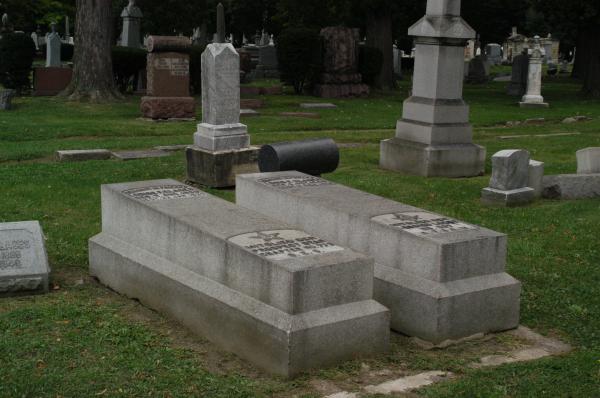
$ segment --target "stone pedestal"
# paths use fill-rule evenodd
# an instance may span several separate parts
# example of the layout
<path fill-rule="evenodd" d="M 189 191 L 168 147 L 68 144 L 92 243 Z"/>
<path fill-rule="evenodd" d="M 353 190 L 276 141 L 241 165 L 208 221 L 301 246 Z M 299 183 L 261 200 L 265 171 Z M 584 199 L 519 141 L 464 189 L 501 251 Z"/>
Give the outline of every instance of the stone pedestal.
<path fill-rule="evenodd" d="M 195 99 L 189 95 L 189 51 L 191 47 L 191 42 L 188 38 L 178 37 L 171 37 L 151 36 L 148 41 L 147 84 L 146 96 L 141 99 L 141 110 L 144 117 L 152 119 L 193 119 L 195 115 Z"/>
<path fill-rule="evenodd" d="M 405 101 L 402 119 L 398 121 L 395 138 L 381 142 L 380 166 L 385 169 L 429 177 L 439 176 L 448 177 L 468 177 L 481 175 L 484 171 L 485 149 L 472 143 L 472 128 L 469 122 L 469 108 L 462 98 L 464 67 L 464 47 L 467 40 L 475 36 L 475 32 L 460 16 L 460 1 L 438 0 L 429 0 L 426 16 L 409 29 L 409 34 L 415 36 L 416 54 L 412 96 Z"/>
<path fill-rule="evenodd" d="M 232 45 L 227 43 L 215 43 L 208 45 L 202 56 L 202 98 L 203 120 L 197 127 L 197 131 L 194 135 L 194 146 L 187 148 L 187 174 L 189 180 L 206 186 L 217 188 L 235 186 L 235 178 L 236 174 L 258 171 L 258 148 L 250 147 L 250 138 L 246 126 L 240 123 L 240 105 L 239 56 Z"/>
<path fill-rule="evenodd" d="M 527 92 L 520 103 L 520 108 L 548 108 L 549 104 L 544 102 L 544 98 L 541 94 L 542 82 L 542 64 L 543 60 L 541 51 L 539 35 L 534 38 L 534 48 L 530 59 L 529 66 L 527 88 Z"/>

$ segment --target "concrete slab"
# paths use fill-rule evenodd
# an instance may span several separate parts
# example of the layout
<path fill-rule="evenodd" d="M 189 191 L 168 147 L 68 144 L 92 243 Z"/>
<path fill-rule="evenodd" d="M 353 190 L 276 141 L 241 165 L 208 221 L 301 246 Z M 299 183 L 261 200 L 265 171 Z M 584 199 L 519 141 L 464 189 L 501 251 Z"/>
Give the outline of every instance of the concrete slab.
<path fill-rule="evenodd" d="M 99 160 L 107 160 L 111 158 L 112 154 L 109 150 L 103 149 L 93 149 L 89 150 L 62 150 L 56 151 L 55 157 L 57 161 L 62 162 L 74 162 L 78 161 Z"/>
<path fill-rule="evenodd" d="M 373 262 L 364 256 L 172 180 L 151 181 L 102 186 L 102 233 L 90 239 L 90 272 L 103 283 L 175 319 L 199 334 L 270 372 L 292 377 L 306 370 L 336 364 L 343 360 L 386 351 L 389 340 L 389 311 L 372 299 Z"/>

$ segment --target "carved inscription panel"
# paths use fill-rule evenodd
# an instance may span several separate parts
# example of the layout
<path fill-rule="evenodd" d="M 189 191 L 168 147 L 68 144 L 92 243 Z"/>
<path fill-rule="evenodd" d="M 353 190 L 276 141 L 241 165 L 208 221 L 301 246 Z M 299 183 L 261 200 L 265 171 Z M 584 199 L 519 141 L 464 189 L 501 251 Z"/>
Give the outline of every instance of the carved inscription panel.
<path fill-rule="evenodd" d="M 154 186 L 131 189 L 123 191 L 124 194 L 138 200 L 150 202 L 155 201 L 178 199 L 185 199 L 202 197 L 206 197 L 207 194 L 195 188 L 185 185 L 161 185 L 159 186 Z"/>
<path fill-rule="evenodd" d="M 154 68 L 157 70 L 166 70 L 170 72 L 171 76 L 182 76 L 184 77 L 189 75 L 189 60 L 184 58 L 156 58 L 154 64 Z"/>
<path fill-rule="evenodd" d="M 381 224 L 397 228 L 418 236 L 427 236 L 431 235 L 479 229 L 477 227 L 463 223 L 457 220 L 452 219 L 435 214 L 426 212 L 402 212 L 404 213 L 389 214 L 378 216 L 371 219 Z"/>
<path fill-rule="evenodd" d="M 23 229 L 8 229 L 6 230 L 0 230 L 0 275 L 9 275 L 17 273 L 21 270 L 31 267 L 35 258 L 35 253 L 33 245 L 33 236 L 30 231 Z"/>
<path fill-rule="evenodd" d="M 326 241 L 297 230 L 277 230 L 275 231 L 266 231 L 250 233 L 237 236 L 228 240 L 231 242 L 247 249 L 262 257 L 275 261 L 329 253 L 343 251 L 343 248 L 332 244 Z"/>
<path fill-rule="evenodd" d="M 282 176 L 276 177 L 265 178 L 258 180 L 260 183 L 282 189 L 287 189 L 299 187 L 316 187 L 320 186 L 333 185 L 333 183 L 318 177 L 308 176 Z"/>

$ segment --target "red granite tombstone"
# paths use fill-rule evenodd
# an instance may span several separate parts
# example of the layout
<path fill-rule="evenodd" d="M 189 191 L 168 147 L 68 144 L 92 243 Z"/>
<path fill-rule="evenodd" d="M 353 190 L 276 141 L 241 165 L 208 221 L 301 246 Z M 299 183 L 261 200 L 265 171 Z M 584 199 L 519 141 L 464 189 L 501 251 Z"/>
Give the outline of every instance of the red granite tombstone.
<path fill-rule="evenodd" d="M 191 47 L 191 42 L 188 38 L 167 36 L 151 36 L 148 41 L 147 84 L 147 96 L 142 98 L 141 109 L 144 117 L 152 119 L 187 119 L 195 117 L 195 103 L 194 98 L 190 96 L 189 88 L 190 84 L 189 77 L 189 54 Z"/>

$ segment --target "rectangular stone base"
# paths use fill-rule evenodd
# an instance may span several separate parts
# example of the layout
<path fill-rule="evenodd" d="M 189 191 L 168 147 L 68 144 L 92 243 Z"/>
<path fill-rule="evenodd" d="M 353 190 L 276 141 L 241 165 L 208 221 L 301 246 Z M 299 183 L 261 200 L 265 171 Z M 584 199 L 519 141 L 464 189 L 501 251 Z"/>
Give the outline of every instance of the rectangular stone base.
<path fill-rule="evenodd" d="M 396 269 L 376 264 L 374 284 L 374 298 L 392 311 L 391 328 L 411 336 L 417 336 L 421 339 L 438 345 L 447 340 L 459 339 L 476 334 L 504 331 L 518 327 L 520 314 L 520 297 L 521 283 L 506 273 L 480 276 L 451 282 L 441 283 L 419 278 L 402 272 Z"/>
<path fill-rule="evenodd" d="M 473 144 L 431 145 L 393 138 L 381 142 L 380 161 L 380 167 L 384 169 L 428 177 L 448 177 L 452 178 L 480 176 L 484 174 L 486 148 Z"/>
<path fill-rule="evenodd" d="M 208 187 L 221 188 L 235 186 L 235 179 L 238 174 L 256 173 L 259 171 L 258 164 L 258 153 L 260 148 L 256 147 L 245 148 L 237 150 L 213 152 L 201 148 L 196 146 L 191 146 L 186 149 L 187 167 L 187 178 L 191 181 Z"/>
<path fill-rule="evenodd" d="M 517 190 L 504 191 L 491 188 L 483 188 L 482 193 L 481 200 L 484 204 L 492 206 L 501 206 L 510 207 L 529 204 L 535 200 L 535 189 L 527 187 L 526 188 L 516 189 Z"/>
<path fill-rule="evenodd" d="M 600 174 L 572 174 L 570 175 L 563 175 L 547 176 L 543 178 L 543 186 L 542 197 L 550 199 L 558 199 L 567 200 L 600 198 Z"/>
<path fill-rule="evenodd" d="M 33 96 L 53 96 L 57 95 L 68 87 L 72 79 L 73 69 L 66 67 L 42 67 L 38 68 L 34 68 L 34 85 Z"/>
<path fill-rule="evenodd" d="M 143 117 L 151 119 L 191 119 L 195 118 L 195 100 L 191 97 L 143 97 L 141 101 L 141 110 Z"/>
<path fill-rule="evenodd" d="M 89 244 L 90 262 L 90 272 L 104 284 L 178 321 L 195 333 L 250 361 L 266 371 L 283 376 L 290 377 L 310 369 L 319 368 L 362 356 L 369 356 L 387 350 L 389 339 L 389 313 L 385 307 L 372 300 L 354 302 L 296 315 L 291 315 L 209 279 L 156 255 L 131 245 L 107 234 L 103 233 L 91 239 Z"/>
<path fill-rule="evenodd" d="M 198 130 L 194 135 L 194 145 L 204 150 L 213 152 L 218 151 L 229 151 L 242 149 L 250 147 L 250 137 L 247 133 L 247 127 L 240 123 L 224 125 L 213 125 L 205 123 L 198 124 Z"/>
<path fill-rule="evenodd" d="M 549 108 L 549 104 L 547 103 L 534 103 L 520 102 L 519 104 L 521 108 Z"/>

